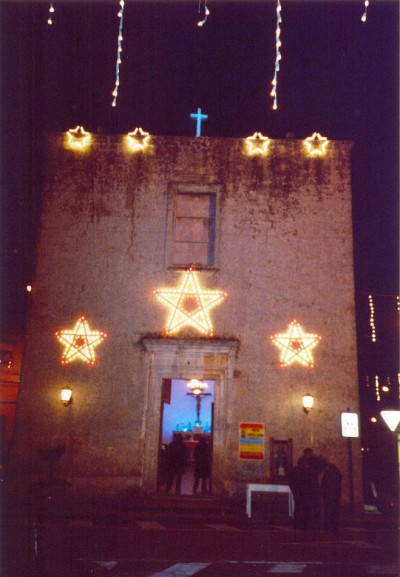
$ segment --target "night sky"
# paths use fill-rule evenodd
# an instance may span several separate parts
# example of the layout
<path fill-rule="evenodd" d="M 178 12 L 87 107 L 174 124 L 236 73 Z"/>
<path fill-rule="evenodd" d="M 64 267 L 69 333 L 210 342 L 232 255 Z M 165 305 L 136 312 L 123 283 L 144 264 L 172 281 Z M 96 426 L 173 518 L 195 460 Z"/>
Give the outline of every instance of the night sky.
<path fill-rule="evenodd" d="M 398 240 L 398 178 L 399 167 L 398 28 L 398 1 L 371 0 L 366 24 L 360 21 L 365 6 L 361 0 L 347 2 L 282 0 L 281 67 L 278 77 L 278 111 L 272 110 L 271 85 L 275 62 L 276 1 L 267 0 L 252 2 L 208 0 L 210 15 L 204 27 L 195 25 L 203 16 L 204 1 L 198 14 L 198 0 L 167 2 L 144 0 L 126 0 L 125 6 L 119 94 L 116 108 L 111 107 L 117 51 L 119 2 L 114 0 L 101 3 L 84 1 L 54 2 L 53 26 L 47 24 L 49 2 L 0 2 L 1 22 L 2 86 L 2 328 L 23 328 L 27 295 L 24 288 L 32 279 L 43 169 L 43 144 L 45 131 L 65 131 L 79 124 L 91 132 L 125 133 L 139 126 L 155 135 L 195 135 L 195 121 L 189 117 L 200 106 L 209 119 L 203 124 L 203 136 L 246 137 L 258 130 L 271 138 L 285 138 L 289 132 L 302 139 L 317 131 L 331 139 L 353 140 L 353 195 L 355 270 L 359 346 L 360 376 L 377 374 L 395 379 L 398 371 L 398 317 L 396 297 L 399 293 Z M 374 294 L 378 341 L 371 344 L 367 294 Z M 363 401 L 373 410 L 373 390 L 364 389 Z M 398 402 L 395 387 L 388 404 Z"/>

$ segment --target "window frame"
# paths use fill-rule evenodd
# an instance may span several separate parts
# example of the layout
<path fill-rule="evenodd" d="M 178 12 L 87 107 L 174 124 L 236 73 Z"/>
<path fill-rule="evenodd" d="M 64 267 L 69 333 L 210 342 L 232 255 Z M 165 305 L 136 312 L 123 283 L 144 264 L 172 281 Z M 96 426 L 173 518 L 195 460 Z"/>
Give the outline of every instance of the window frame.
<path fill-rule="evenodd" d="M 174 270 L 185 270 L 192 267 L 197 270 L 219 270 L 220 266 L 220 232 L 221 228 L 220 209 L 220 201 L 222 185 L 212 185 L 180 183 L 169 183 L 168 188 L 167 217 L 166 238 L 166 268 Z M 215 214 L 214 237 L 214 260 L 213 264 L 203 264 L 194 262 L 190 262 L 177 264 L 174 263 L 175 229 L 176 207 L 176 196 L 185 194 L 190 195 L 214 195 L 215 199 Z"/>

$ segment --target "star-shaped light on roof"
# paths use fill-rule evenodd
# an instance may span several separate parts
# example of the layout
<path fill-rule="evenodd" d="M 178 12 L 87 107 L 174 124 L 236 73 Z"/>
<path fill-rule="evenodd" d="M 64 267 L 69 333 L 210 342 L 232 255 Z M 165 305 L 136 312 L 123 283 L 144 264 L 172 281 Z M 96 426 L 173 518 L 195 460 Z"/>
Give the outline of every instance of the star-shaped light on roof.
<path fill-rule="evenodd" d="M 311 137 L 307 137 L 304 141 L 308 149 L 309 155 L 322 155 L 326 152 L 325 149 L 328 143 L 327 137 L 321 136 L 321 133 L 314 132 Z"/>
<path fill-rule="evenodd" d="M 297 320 L 293 320 L 289 325 L 286 333 L 279 333 L 271 336 L 272 343 L 281 350 L 280 359 L 281 365 L 285 367 L 295 363 L 297 363 L 310 368 L 314 366 L 314 360 L 312 355 L 312 351 L 317 345 L 321 339 L 320 335 L 309 333 L 304 333 L 301 327 Z"/>
<path fill-rule="evenodd" d="M 249 155 L 260 154 L 266 154 L 268 148 L 269 142 L 269 137 L 263 136 L 261 132 L 255 132 L 253 135 L 246 138 L 246 144 L 248 148 Z"/>
<path fill-rule="evenodd" d="M 136 151 L 143 150 L 147 146 L 150 139 L 150 134 L 144 131 L 141 127 L 137 127 L 134 131 L 128 133 L 128 140 L 131 148 Z"/>
<path fill-rule="evenodd" d="M 78 125 L 75 129 L 69 129 L 68 134 L 68 138 L 69 144 L 75 148 L 82 149 L 87 147 L 90 142 L 91 136 L 89 132 L 85 131 L 83 127 Z"/>
<path fill-rule="evenodd" d="M 184 327 L 189 326 L 208 336 L 213 336 L 213 326 L 209 315 L 209 311 L 219 304 L 226 298 L 227 294 L 219 290 L 205 290 L 200 287 L 197 273 L 190 267 L 183 275 L 180 285 L 176 288 L 164 288 L 156 290 L 155 294 L 157 298 L 167 305 L 170 312 L 166 326 L 166 334 L 171 335 L 177 332 Z"/>
<path fill-rule="evenodd" d="M 96 362 L 96 357 L 94 348 L 104 341 L 107 336 L 105 332 L 91 330 L 86 319 L 82 316 L 78 320 L 73 328 L 69 330 L 56 331 L 56 338 L 62 343 L 65 348 L 61 360 L 61 364 L 67 364 L 76 360 L 80 360 L 92 365 Z"/>

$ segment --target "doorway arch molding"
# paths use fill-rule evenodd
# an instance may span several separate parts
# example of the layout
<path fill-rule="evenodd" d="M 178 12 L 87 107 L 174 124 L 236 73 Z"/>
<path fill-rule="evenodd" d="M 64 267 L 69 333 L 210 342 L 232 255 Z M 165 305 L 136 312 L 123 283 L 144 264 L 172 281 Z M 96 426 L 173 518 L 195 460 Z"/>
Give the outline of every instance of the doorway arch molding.
<path fill-rule="evenodd" d="M 239 344 L 236 339 L 168 339 L 146 338 L 141 341 L 146 353 L 146 390 L 141 432 L 143 451 L 143 468 L 142 487 L 145 492 L 155 492 L 157 485 L 157 474 L 162 380 L 166 378 L 188 380 L 194 378 L 205 380 L 213 380 L 215 384 L 214 393 L 213 452 L 213 487 L 217 494 L 222 491 L 224 483 L 226 435 L 230 420 L 228 411 L 230 392 Z"/>

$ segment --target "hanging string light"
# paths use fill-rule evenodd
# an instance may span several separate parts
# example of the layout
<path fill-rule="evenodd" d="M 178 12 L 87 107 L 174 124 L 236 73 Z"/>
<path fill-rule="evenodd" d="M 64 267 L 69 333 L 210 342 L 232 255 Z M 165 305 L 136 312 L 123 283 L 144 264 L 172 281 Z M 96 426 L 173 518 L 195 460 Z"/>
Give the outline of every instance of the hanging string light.
<path fill-rule="evenodd" d="M 400 374 L 399 372 L 397 376 L 398 380 L 398 396 L 400 400 Z"/>
<path fill-rule="evenodd" d="M 50 3 L 49 10 L 48 9 L 49 15 L 47 22 L 50 26 L 51 25 L 53 24 L 52 15 L 55 11 L 54 7 L 52 3 Z"/>
<path fill-rule="evenodd" d="M 365 0 L 364 3 L 364 10 L 363 14 L 361 18 L 361 21 L 365 23 L 367 20 L 367 13 L 369 4 L 369 0 Z"/>
<path fill-rule="evenodd" d="M 376 399 L 379 403 L 381 399 L 380 396 L 380 392 L 379 377 L 377 374 L 375 377 L 375 389 Z"/>
<path fill-rule="evenodd" d="M 206 23 L 207 19 L 210 14 L 210 10 L 208 8 L 207 4 L 207 0 L 204 0 L 204 19 L 199 21 L 198 20 L 197 26 L 202 27 Z M 202 0 L 199 0 L 198 11 L 199 14 L 201 11 L 201 4 Z"/>
<path fill-rule="evenodd" d="M 278 108 L 277 103 L 277 76 L 280 69 L 281 52 L 280 51 L 281 43 L 280 38 L 282 18 L 281 13 L 282 8 L 281 5 L 280 0 L 277 0 L 276 15 L 277 13 L 276 38 L 276 53 L 275 68 L 274 77 L 272 81 L 272 90 L 270 94 L 274 99 L 273 104 L 273 109 L 275 110 Z"/>
<path fill-rule="evenodd" d="M 370 380 L 368 375 L 366 375 L 365 382 L 366 387 L 369 388 L 370 386 Z"/>
<path fill-rule="evenodd" d="M 374 306 L 373 299 L 372 295 L 369 295 L 368 297 L 370 313 L 369 323 L 371 328 L 371 338 L 372 342 L 376 342 L 376 332 L 374 316 Z"/>
<path fill-rule="evenodd" d="M 113 98 L 112 105 L 115 108 L 117 104 L 118 91 L 120 82 L 120 75 L 119 73 L 120 69 L 120 65 L 122 62 L 121 58 L 122 48 L 123 34 L 122 36 L 123 25 L 124 7 L 125 3 L 124 0 L 120 0 L 119 5 L 120 5 L 120 9 L 118 13 L 118 18 L 120 19 L 118 37 L 117 61 L 116 62 L 116 74 L 115 85 L 114 89 L 112 93 Z"/>
<path fill-rule="evenodd" d="M 396 297 L 397 305 L 397 311 L 400 312 L 400 296 L 398 296 Z"/>

